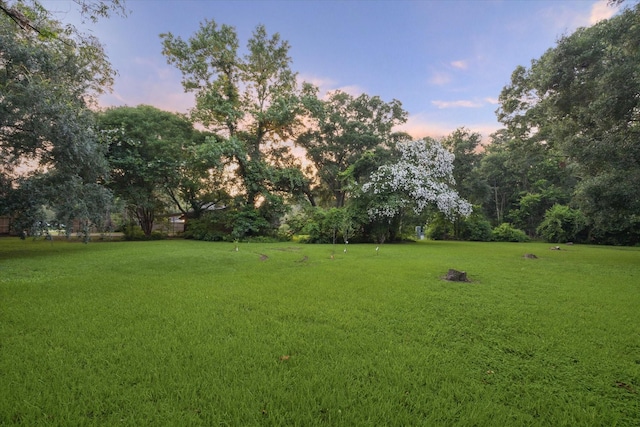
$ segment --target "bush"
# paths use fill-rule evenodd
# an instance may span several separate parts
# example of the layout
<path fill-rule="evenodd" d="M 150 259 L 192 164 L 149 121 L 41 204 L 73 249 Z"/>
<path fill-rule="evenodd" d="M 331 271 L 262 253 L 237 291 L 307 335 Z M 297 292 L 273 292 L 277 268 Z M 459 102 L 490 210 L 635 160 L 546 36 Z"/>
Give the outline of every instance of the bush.
<path fill-rule="evenodd" d="M 250 239 L 254 239 L 258 236 L 268 236 L 275 233 L 269 222 L 261 216 L 261 212 L 252 208 L 245 208 L 239 210 L 227 209 L 214 211 L 204 214 L 201 218 L 188 220 L 187 228 L 183 234 L 185 238 L 208 241 L 232 241 Z"/>
<path fill-rule="evenodd" d="M 160 231 L 153 231 L 149 237 L 150 240 L 162 240 L 166 238 L 167 236 L 166 234 Z"/>
<path fill-rule="evenodd" d="M 153 231 L 150 236 L 146 236 L 140 226 L 131 223 L 126 225 L 123 229 L 124 239 L 128 241 L 160 240 L 166 238 L 166 234 L 159 231 Z"/>
<path fill-rule="evenodd" d="M 434 216 L 429 223 L 425 233 L 427 237 L 433 240 L 440 240 L 455 239 L 475 241 L 488 241 L 492 240 L 492 231 L 490 222 L 482 214 L 475 211 L 468 217 L 460 217 L 454 222 L 447 219 L 444 214 L 440 213 Z"/>
<path fill-rule="evenodd" d="M 246 208 L 236 211 L 229 211 L 226 217 L 226 226 L 231 229 L 231 239 L 236 240 L 243 239 L 247 237 L 256 236 L 267 236 L 272 230 L 271 224 L 261 214 L 262 212 L 252 208 Z"/>
<path fill-rule="evenodd" d="M 186 228 L 183 234 L 185 238 L 190 239 L 208 241 L 220 241 L 225 240 L 225 237 L 229 235 L 230 231 L 222 224 L 215 214 L 204 214 L 201 218 L 188 220 Z"/>
<path fill-rule="evenodd" d="M 425 235 L 428 239 L 437 240 L 446 240 L 450 238 L 453 233 L 453 224 L 446 219 L 444 215 L 438 214 L 429 222 L 426 230 Z"/>
<path fill-rule="evenodd" d="M 459 232 L 459 236 L 462 240 L 479 241 L 492 241 L 492 230 L 490 222 L 482 214 L 474 212 L 467 218 L 460 219 Z"/>
<path fill-rule="evenodd" d="M 341 213 L 339 209 L 335 208 L 326 210 L 318 208 L 313 211 L 313 212 L 307 223 L 301 231 L 302 234 L 308 235 L 307 243 L 336 243 L 338 239 L 341 220 Z"/>
<path fill-rule="evenodd" d="M 146 237 L 141 227 L 130 223 L 125 225 L 123 229 L 124 239 L 130 241 L 135 241 L 146 240 Z"/>
<path fill-rule="evenodd" d="M 493 241 L 506 242 L 525 242 L 530 240 L 524 231 L 514 228 L 511 224 L 503 223 L 493 229 L 491 233 Z"/>
<path fill-rule="evenodd" d="M 572 209 L 568 206 L 556 204 L 545 212 L 544 219 L 537 229 L 537 233 L 549 242 L 562 243 L 579 240 L 579 234 L 585 229 L 585 219 L 581 211 Z"/>
<path fill-rule="evenodd" d="M 315 208 L 306 210 L 304 214 L 299 213 L 288 218 L 287 221 L 289 235 L 298 235 L 299 241 L 307 243 L 336 243 L 339 241 L 349 241 L 361 235 L 361 225 L 360 220 L 350 208 L 333 208 L 329 209 Z"/>

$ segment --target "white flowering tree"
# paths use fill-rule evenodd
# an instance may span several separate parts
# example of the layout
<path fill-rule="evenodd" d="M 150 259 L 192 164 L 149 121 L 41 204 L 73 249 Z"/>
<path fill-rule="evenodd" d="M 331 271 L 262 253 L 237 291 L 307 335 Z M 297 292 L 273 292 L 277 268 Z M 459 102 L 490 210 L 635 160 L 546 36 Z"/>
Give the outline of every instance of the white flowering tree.
<path fill-rule="evenodd" d="M 368 200 L 367 212 L 371 221 L 390 224 L 400 218 L 402 214 L 411 209 L 416 215 L 422 213 L 426 208 L 431 206 L 436 208 L 450 218 L 460 215 L 467 217 L 472 211 L 472 205 L 460 197 L 454 189 L 453 166 L 454 155 L 433 139 L 427 138 L 417 141 L 398 143 L 399 159 L 392 163 L 381 166 L 370 175 L 369 181 L 362 185 L 361 190 Z"/>

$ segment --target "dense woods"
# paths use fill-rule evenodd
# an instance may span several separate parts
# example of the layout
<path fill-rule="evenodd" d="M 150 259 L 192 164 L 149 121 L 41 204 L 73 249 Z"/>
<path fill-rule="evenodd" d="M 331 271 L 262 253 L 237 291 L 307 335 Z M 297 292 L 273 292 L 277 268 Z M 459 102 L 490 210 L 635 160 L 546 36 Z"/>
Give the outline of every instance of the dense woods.
<path fill-rule="evenodd" d="M 187 116 L 145 106 L 98 109 L 95 96 L 109 89 L 114 75 L 100 42 L 56 21 L 37 2 L 0 2 L 0 214 L 11 218 L 14 232 L 36 233 L 45 223 L 67 224 L 67 232 L 122 229 L 130 237 L 154 237 L 154 224 L 169 214 L 179 214 L 186 222 L 185 237 L 207 240 L 290 239 L 296 236 L 309 242 L 390 241 L 415 236 L 417 226 L 425 228 L 428 238 L 517 241 L 529 239 L 632 245 L 640 241 L 640 6 L 629 6 L 617 16 L 563 37 L 541 57 L 515 69 L 499 96 L 498 120 L 504 127 L 484 142 L 474 129 L 460 128 L 440 140 L 425 138 L 417 141 L 395 129 L 409 118 L 400 100 L 384 100 L 368 93 L 355 96 L 339 91 L 324 95 L 310 83 L 299 84 L 289 53 L 289 43 L 259 25 L 244 43 L 234 28 L 208 19 L 186 40 L 167 32 L 159 37 L 165 59 L 182 73 L 184 90 L 195 96 L 195 106 Z M 82 2 L 85 12 L 94 19 L 122 9 L 121 2 Z M 82 230 L 70 229 L 74 219 Z"/>

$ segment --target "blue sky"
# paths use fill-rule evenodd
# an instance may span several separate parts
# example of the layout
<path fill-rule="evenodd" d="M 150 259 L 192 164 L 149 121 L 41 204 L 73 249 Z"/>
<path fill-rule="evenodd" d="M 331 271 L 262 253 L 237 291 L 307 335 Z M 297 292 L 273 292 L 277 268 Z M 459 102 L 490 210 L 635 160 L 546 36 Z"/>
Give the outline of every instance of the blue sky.
<path fill-rule="evenodd" d="M 300 80 L 314 83 L 324 91 L 340 89 L 355 95 L 362 93 L 379 96 L 387 102 L 397 98 L 409 113 L 409 121 L 403 128 L 415 138 L 444 136 L 462 125 L 486 136 L 500 127 L 495 115 L 499 93 L 509 81 L 512 71 L 519 65 L 527 66 L 554 45 L 558 38 L 614 14 L 616 10 L 608 6 L 605 0 L 490 0 L 356 1 L 322 0 L 281 1 L 165 0 L 127 0 L 129 15 L 76 26 L 91 32 L 103 42 L 112 64 L 119 72 L 112 93 L 102 96 L 100 103 L 105 106 L 149 104 L 169 111 L 186 112 L 193 104 L 193 95 L 184 93 L 180 83 L 180 74 L 161 54 L 160 33 L 170 32 L 186 39 L 196 32 L 201 22 L 207 19 L 235 27 L 243 47 L 257 24 L 264 24 L 269 34 L 277 32 L 291 45 L 292 69 L 299 73 Z M 64 0 L 49 0 L 44 3 L 64 22 L 77 22 L 74 3 Z"/>

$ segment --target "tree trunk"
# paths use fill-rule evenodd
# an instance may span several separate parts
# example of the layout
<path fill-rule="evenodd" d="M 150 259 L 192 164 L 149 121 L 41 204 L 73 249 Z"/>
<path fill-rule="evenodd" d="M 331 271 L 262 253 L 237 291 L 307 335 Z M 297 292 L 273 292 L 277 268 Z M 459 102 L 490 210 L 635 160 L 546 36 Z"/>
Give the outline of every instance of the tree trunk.
<path fill-rule="evenodd" d="M 344 207 L 345 199 L 345 193 L 341 190 L 336 190 L 334 191 L 334 195 L 336 202 L 335 208 L 340 208 Z"/>
<path fill-rule="evenodd" d="M 146 237 L 150 237 L 152 232 L 154 222 L 155 214 L 154 209 L 140 207 L 136 211 L 136 216 L 141 227 Z"/>

